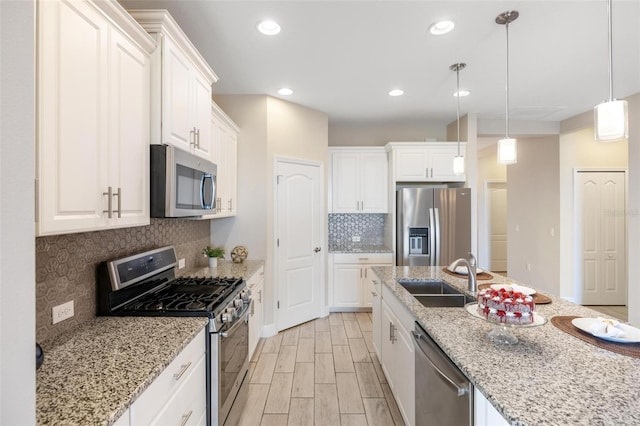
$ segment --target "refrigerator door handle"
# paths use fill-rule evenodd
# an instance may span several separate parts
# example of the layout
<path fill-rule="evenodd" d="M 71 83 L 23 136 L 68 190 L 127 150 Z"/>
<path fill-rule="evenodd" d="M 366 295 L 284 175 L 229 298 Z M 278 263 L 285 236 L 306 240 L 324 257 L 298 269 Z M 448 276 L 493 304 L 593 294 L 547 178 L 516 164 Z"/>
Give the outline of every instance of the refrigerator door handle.
<path fill-rule="evenodd" d="M 436 226 L 434 216 L 434 209 L 429 207 L 429 225 L 430 229 L 429 242 L 429 251 L 430 249 L 429 258 L 429 266 L 436 266 L 436 231 L 437 233 Z"/>
<path fill-rule="evenodd" d="M 441 233 L 440 224 L 439 209 L 434 207 L 435 227 L 435 266 L 440 265 L 441 261 Z"/>

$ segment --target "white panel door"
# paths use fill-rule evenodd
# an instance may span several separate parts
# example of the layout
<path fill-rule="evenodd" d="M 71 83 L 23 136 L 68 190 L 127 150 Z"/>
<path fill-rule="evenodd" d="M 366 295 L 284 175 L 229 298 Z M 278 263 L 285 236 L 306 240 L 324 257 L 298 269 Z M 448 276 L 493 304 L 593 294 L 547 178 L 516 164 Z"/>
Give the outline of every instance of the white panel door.
<path fill-rule="evenodd" d="M 278 161 L 276 168 L 277 179 L 276 204 L 276 236 L 278 243 L 276 256 L 277 268 L 276 292 L 277 324 L 278 331 L 320 317 L 320 280 L 323 254 L 321 253 L 322 231 L 320 181 L 321 175 L 319 166 L 283 161 Z"/>
<path fill-rule="evenodd" d="M 487 195 L 489 199 L 487 204 L 489 228 L 488 231 L 489 236 L 490 264 L 490 270 L 498 272 L 507 272 L 507 189 L 505 183 L 489 183 L 487 191 Z"/>
<path fill-rule="evenodd" d="M 149 225 L 149 134 L 150 130 L 149 99 L 150 80 L 148 55 L 137 47 L 127 38 L 114 29 L 111 33 L 111 78 L 109 94 L 110 106 L 110 143 L 111 157 L 109 185 L 116 191 L 121 188 L 121 218 L 114 217 L 111 221 L 112 225 L 118 226 Z M 117 196 L 112 202 L 117 211 Z"/>
<path fill-rule="evenodd" d="M 360 198 L 362 202 L 361 209 L 361 213 L 388 213 L 388 164 L 386 151 L 378 153 L 361 154 L 359 164 Z M 339 185 L 344 184 L 340 180 Z"/>
<path fill-rule="evenodd" d="M 579 303 L 587 305 L 626 305 L 627 278 L 626 273 L 626 193 L 624 172 L 578 172 L 576 180 L 576 238 L 579 257 L 577 276 L 581 286 L 581 294 L 577 295 Z"/>
<path fill-rule="evenodd" d="M 106 19 L 87 3 L 64 1 L 44 1 L 38 3 L 39 24 L 38 33 L 38 168 L 38 235 L 45 235 L 95 229 L 103 225 L 103 211 L 106 207 L 106 199 L 103 195 L 107 188 L 107 117 L 104 112 L 107 82 L 108 27 Z"/>

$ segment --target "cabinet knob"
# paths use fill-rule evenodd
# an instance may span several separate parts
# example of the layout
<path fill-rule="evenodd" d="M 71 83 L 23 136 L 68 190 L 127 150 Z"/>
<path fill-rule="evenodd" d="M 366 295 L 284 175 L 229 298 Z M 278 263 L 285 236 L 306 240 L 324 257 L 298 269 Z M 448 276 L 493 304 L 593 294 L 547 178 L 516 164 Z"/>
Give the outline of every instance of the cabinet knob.
<path fill-rule="evenodd" d="M 321 247 L 316 247 L 315 249 L 314 247 L 314 252 L 318 253 L 319 252 L 321 251 Z"/>

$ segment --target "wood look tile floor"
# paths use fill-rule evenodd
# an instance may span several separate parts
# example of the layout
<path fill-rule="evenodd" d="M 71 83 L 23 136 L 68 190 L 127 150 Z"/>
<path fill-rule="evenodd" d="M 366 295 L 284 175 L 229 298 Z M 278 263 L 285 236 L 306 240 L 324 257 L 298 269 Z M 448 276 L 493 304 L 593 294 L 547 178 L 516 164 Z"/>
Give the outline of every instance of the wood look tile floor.
<path fill-rule="evenodd" d="M 324 425 L 331 426 L 364 425 L 400 426 L 405 425 L 379 363 L 372 344 L 372 325 L 370 313 L 332 313 L 327 317 L 317 319 L 281 332 L 277 335 L 260 341 L 250 363 L 248 376 L 245 382 L 247 396 L 246 403 L 234 405 L 225 425 L 257 426 L 262 425 L 288 425 L 303 426 Z"/>

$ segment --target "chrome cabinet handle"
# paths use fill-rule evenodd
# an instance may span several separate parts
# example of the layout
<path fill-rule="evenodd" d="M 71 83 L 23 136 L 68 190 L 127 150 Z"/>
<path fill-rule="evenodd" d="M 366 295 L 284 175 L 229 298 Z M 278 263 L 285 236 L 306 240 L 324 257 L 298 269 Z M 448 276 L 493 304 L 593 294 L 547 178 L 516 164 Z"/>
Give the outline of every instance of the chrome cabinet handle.
<path fill-rule="evenodd" d="M 182 416 L 180 426 L 185 426 L 187 423 L 193 412 L 193 410 L 190 410 L 190 411 Z"/>
<path fill-rule="evenodd" d="M 188 364 L 183 364 L 178 372 L 173 375 L 175 376 L 173 376 L 175 380 L 179 380 L 189 368 L 192 364 L 191 362 L 186 363 Z"/>
<path fill-rule="evenodd" d="M 367 278 L 368 270 L 368 268 L 365 268 L 364 271 L 364 277 Z"/>
<path fill-rule="evenodd" d="M 362 267 L 360 270 L 360 277 L 362 280 L 362 274 L 363 276 L 362 271 Z"/>
<path fill-rule="evenodd" d="M 121 204 L 122 204 L 121 187 L 118 187 L 117 193 L 116 193 L 112 195 L 118 198 L 117 207 L 117 217 L 120 218 L 121 218 L 122 211 Z"/>
<path fill-rule="evenodd" d="M 108 203 L 107 210 L 103 210 L 103 213 L 107 213 L 109 219 L 112 218 L 112 199 L 113 193 L 112 188 L 110 185 L 107 192 L 103 192 L 103 195 L 107 195 L 108 201 Z"/>
<path fill-rule="evenodd" d="M 259 297 L 259 303 L 262 303 L 262 291 L 261 289 L 258 293 Z"/>
<path fill-rule="evenodd" d="M 198 128 L 195 134 L 196 138 L 196 147 L 199 148 L 200 148 L 200 131 Z"/>
<path fill-rule="evenodd" d="M 189 136 L 190 141 L 189 144 L 195 146 L 193 147 L 197 147 L 196 138 L 196 127 L 194 126 L 192 130 L 189 131 L 190 137 Z"/>
<path fill-rule="evenodd" d="M 377 293 L 373 291 L 371 291 L 371 295 L 374 297 L 377 297 Z"/>
<path fill-rule="evenodd" d="M 392 344 L 397 340 L 395 334 L 395 328 L 394 324 L 390 322 L 389 324 L 390 328 L 389 333 L 389 340 L 390 340 Z"/>
<path fill-rule="evenodd" d="M 232 211 L 232 199 L 229 199 L 228 202 L 228 211 Z"/>

